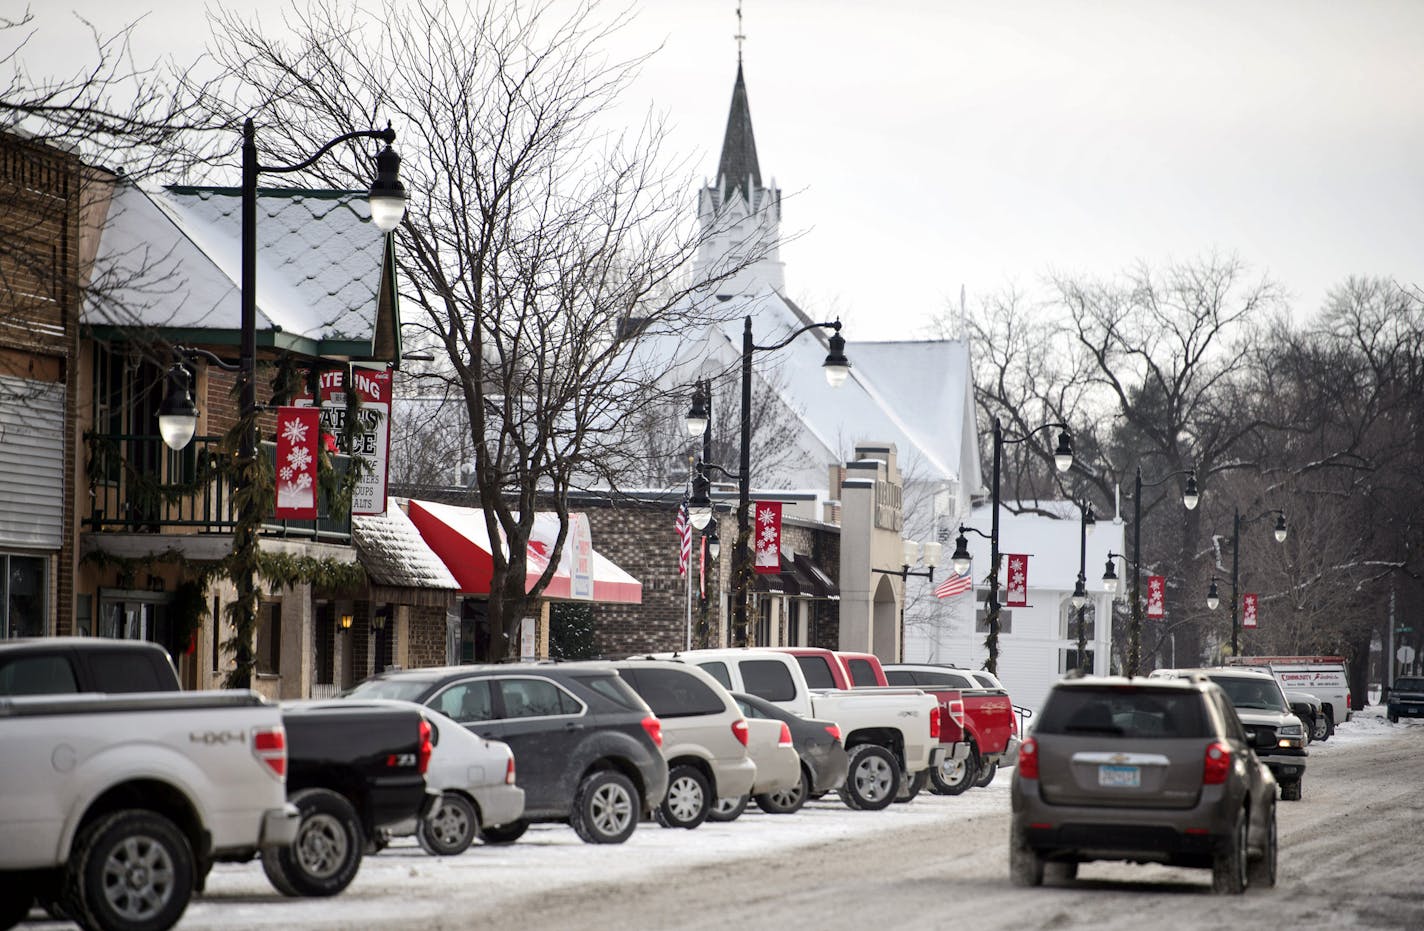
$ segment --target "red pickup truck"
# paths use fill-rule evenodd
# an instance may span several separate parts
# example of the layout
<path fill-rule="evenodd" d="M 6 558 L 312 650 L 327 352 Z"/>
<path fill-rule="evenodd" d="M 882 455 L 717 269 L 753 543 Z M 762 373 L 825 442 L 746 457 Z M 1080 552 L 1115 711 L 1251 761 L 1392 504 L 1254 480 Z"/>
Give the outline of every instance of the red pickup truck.
<path fill-rule="evenodd" d="M 1005 689 L 985 687 L 971 671 L 946 665 L 928 664 L 891 664 L 883 667 L 882 674 L 887 684 L 916 687 L 936 695 L 943 690 L 957 690 L 963 703 L 964 725 L 970 752 L 960 760 L 946 759 L 938 770 L 931 772 L 932 789 L 940 794 L 957 795 L 974 786 L 986 786 L 993 780 L 999 764 L 1007 757 L 1010 765 L 1018 748 L 1017 716 Z"/>

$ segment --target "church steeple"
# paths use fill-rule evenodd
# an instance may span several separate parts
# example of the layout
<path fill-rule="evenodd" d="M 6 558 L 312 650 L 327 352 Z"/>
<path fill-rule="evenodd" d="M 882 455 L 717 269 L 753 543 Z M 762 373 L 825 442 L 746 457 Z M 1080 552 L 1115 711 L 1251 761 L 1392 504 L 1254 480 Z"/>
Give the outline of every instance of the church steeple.
<path fill-rule="evenodd" d="M 737 190 L 750 202 L 754 191 L 761 187 L 761 178 L 742 65 L 739 59 L 738 67 L 717 175 L 717 185 L 730 195 Z"/>

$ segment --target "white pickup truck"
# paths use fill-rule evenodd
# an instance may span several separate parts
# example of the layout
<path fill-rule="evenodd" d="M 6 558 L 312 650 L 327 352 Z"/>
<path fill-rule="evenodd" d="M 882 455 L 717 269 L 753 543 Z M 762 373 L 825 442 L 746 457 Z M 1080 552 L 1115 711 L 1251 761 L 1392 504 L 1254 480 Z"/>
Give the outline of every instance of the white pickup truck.
<path fill-rule="evenodd" d="M 297 809 L 285 801 L 286 743 L 280 709 L 249 691 L 194 693 L 87 694 L 0 699 L 0 885 L 0 929 L 23 921 L 35 901 L 90 928 L 160 931 L 176 924 L 213 860 L 247 860 L 265 849 L 290 845 L 300 824 Z"/>
<path fill-rule="evenodd" d="M 834 721 L 839 727 L 850 759 L 848 776 L 840 795 L 848 807 L 861 810 L 880 810 L 897 800 L 911 799 L 925 785 L 932 767 L 939 765 L 943 752 L 939 739 L 940 708 L 936 698 L 919 689 L 894 687 L 849 690 L 810 689 L 794 656 L 776 651 L 752 648 L 695 650 L 659 656 L 698 665 L 730 691 L 754 695 L 804 717 Z"/>

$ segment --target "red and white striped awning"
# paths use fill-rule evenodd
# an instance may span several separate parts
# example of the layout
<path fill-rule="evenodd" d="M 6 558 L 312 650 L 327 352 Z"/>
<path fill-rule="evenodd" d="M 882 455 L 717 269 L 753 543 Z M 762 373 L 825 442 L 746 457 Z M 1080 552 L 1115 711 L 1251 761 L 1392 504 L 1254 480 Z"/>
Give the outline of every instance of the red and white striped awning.
<path fill-rule="evenodd" d="M 462 594 L 488 595 L 493 572 L 492 551 L 483 510 L 411 499 L 407 514 L 431 549 L 441 558 L 459 584 Z M 572 525 L 557 570 L 541 597 L 552 600 L 582 600 L 604 603 L 641 604 L 641 583 L 612 562 L 593 550 L 588 540 L 585 515 L 570 514 Z M 548 564 L 548 555 L 558 534 L 558 516 L 552 512 L 538 512 L 527 550 L 526 591 L 532 588 Z"/>

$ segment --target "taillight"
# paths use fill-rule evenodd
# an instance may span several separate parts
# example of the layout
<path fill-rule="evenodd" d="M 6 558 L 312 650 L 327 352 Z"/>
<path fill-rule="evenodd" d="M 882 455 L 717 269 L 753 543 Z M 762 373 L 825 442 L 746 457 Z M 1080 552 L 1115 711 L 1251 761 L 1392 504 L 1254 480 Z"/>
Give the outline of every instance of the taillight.
<path fill-rule="evenodd" d="M 1347 692 L 1345 697 L 1347 710 L 1352 710 L 1352 700 L 1351 695 Z"/>
<path fill-rule="evenodd" d="M 959 726 L 962 731 L 965 718 L 965 711 L 962 699 L 953 699 L 948 704 L 948 708 L 951 719 Z"/>
<path fill-rule="evenodd" d="M 938 740 L 941 733 L 941 712 L 937 703 L 930 713 L 930 737 L 934 740 Z"/>
<path fill-rule="evenodd" d="M 660 720 L 654 716 L 649 716 L 642 719 L 641 724 L 643 728 L 657 747 L 661 748 L 663 744 L 661 725 Z"/>
<path fill-rule="evenodd" d="M 505 782 L 508 785 L 514 785 L 516 781 L 516 772 L 515 761 L 512 753 L 508 760 L 507 764 Z"/>
<path fill-rule="evenodd" d="M 782 722 L 779 740 L 779 747 L 786 748 L 790 748 L 794 746 L 788 723 Z"/>
<path fill-rule="evenodd" d="M 826 732 L 836 741 L 842 741 L 842 732 L 837 724 L 830 724 L 825 727 Z"/>
<path fill-rule="evenodd" d="M 743 718 L 739 718 L 731 723 L 731 728 L 733 733 L 736 738 L 744 747 L 748 745 L 749 737 L 749 730 L 747 722 Z"/>
<path fill-rule="evenodd" d="M 1020 746 L 1017 764 L 1017 772 L 1020 778 L 1039 779 L 1039 759 L 1037 755 L 1037 746 L 1035 738 L 1030 737 L 1024 740 Z"/>
<path fill-rule="evenodd" d="M 1217 741 L 1207 746 L 1204 759 L 1203 778 L 1203 785 L 1217 785 L 1225 783 L 1232 767 L 1230 749 L 1224 744 Z"/>
<path fill-rule="evenodd" d="M 426 773 L 433 748 L 431 737 L 432 732 L 430 723 L 423 718 L 419 721 L 419 733 L 418 768 L 419 773 L 423 775 Z"/>
<path fill-rule="evenodd" d="M 284 782 L 287 769 L 287 755 L 285 741 L 285 729 L 281 724 L 273 727 L 253 729 L 252 748 L 255 756 L 268 767 L 270 771 Z"/>

